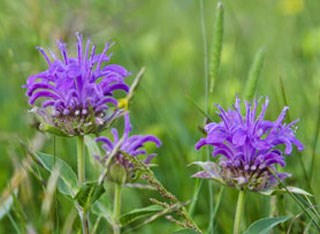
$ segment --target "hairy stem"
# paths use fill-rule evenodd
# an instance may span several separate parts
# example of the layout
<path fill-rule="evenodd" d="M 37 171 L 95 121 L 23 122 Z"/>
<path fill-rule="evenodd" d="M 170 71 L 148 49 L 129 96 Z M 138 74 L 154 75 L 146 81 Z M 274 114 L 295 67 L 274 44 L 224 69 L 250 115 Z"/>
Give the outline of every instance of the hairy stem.
<path fill-rule="evenodd" d="M 240 232 L 241 220 L 243 212 L 245 196 L 245 192 L 244 190 L 240 190 L 239 192 L 237 204 L 236 211 L 235 219 L 234 224 L 233 234 L 239 234 Z"/>

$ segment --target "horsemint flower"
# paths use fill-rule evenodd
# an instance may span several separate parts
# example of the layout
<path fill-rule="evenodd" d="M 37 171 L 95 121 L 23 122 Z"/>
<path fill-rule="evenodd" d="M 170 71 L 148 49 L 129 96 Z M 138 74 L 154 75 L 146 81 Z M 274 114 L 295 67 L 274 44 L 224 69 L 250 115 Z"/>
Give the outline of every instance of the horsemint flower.
<path fill-rule="evenodd" d="M 48 64 L 49 68 L 28 78 L 27 84 L 22 87 L 28 89 L 26 93 L 29 98 L 29 104 L 36 107 L 32 109 L 40 118 L 42 123 L 41 127 L 45 130 L 55 129 L 55 132 L 70 136 L 81 135 L 100 132 L 108 126 L 113 120 L 121 115 L 122 110 L 117 107 L 118 102 L 113 96 L 114 90 L 124 90 L 126 93 L 129 89 L 124 80 L 130 73 L 122 66 L 114 64 L 107 64 L 110 60 L 110 56 L 106 55 L 109 46 L 108 42 L 105 46 L 101 54 L 96 54 L 96 48 L 88 39 L 84 49 L 82 35 L 77 34 L 77 57 L 69 57 L 66 46 L 62 41 L 56 42 L 61 54 L 61 59 L 50 50 L 51 60 L 46 52 L 40 46 L 38 49 L 41 53 Z M 109 107 L 110 103 L 113 107 Z"/>
<path fill-rule="evenodd" d="M 195 146 L 198 149 L 205 145 L 211 145 L 215 147 L 211 155 L 215 157 L 221 154 L 219 165 L 212 162 L 195 162 L 204 169 L 193 176 L 195 177 L 215 179 L 222 183 L 241 190 L 247 189 L 254 191 L 260 191 L 270 189 L 278 185 L 278 181 L 274 174 L 275 173 L 280 180 L 284 180 L 290 174 L 277 172 L 275 165 L 285 166 L 284 155 L 291 155 L 293 143 L 299 151 L 303 150 L 303 146 L 301 142 L 296 139 L 294 125 L 299 121 L 297 120 L 289 124 L 282 123 L 289 108 L 285 107 L 275 122 L 264 120 L 265 113 L 269 102 L 267 97 L 260 113 L 257 117 L 256 115 L 258 102 L 256 100 L 251 104 L 245 101 L 246 113 L 243 117 L 240 108 L 240 99 L 237 97 L 233 110 L 224 110 L 220 105 L 216 105 L 220 112 L 219 115 L 222 121 L 218 123 L 212 122 L 205 126 L 206 137 L 199 140 Z M 284 145 L 284 152 L 276 146 Z"/>
<path fill-rule="evenodd" d="M 108 165 L 110 173 L 107 176 L 111 181 L 120 182 L 120 183 L 129 182 L 137 178 L 136 169 L 132 163 L 123 156 L 123 152 L 132 157 L 146 156 L 142 163 L 149 164 L 156 155 L 155 153 L 150 154 L 144 149 L 145 143 L 151 142 L 155 143 L 157 147 L 160 147 L 161 141 L 156 137 L 152 135 L 138 135 L 128 136 L 132 129 L 130 122 L 129 114 L 128 113 L 124 115 L 125 123 L 125 127 L 123 135 L 121 144 L 119 150 L 116 154 L 112 159 L 111 163 Z M 106 137 L 97 137 L 95 141 L 103 143 L 102 147 L 105 151 L 105 155 L 101 158 L 96 158 L 104 165 L 105 165 L 112 152 L 120 140 L 119 135 L 117 129 L 113 129 L 111 130 L 114 140 L 113 141 Z M 125 178 L 117 178 L 122 175 Z M 123 172 L 121 175 L 121 171 Z"/>

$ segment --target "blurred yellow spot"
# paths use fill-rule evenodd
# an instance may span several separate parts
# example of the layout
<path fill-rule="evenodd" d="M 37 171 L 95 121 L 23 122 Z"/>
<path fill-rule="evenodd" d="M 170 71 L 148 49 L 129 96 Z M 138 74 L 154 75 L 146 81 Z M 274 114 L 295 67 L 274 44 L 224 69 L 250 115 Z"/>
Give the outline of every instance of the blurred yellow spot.
<path fill-rule="evenodd" d="M 288 15 L 295 15 L 301 12 L 304 8 L 304 1 L 302 0 L 281 0 L 280 4 L 279 5 L 281 10 L 283 14 Z"/>
<path fill-rule="evenodd" d="M 129 103 L 127 98 L 123 98 L 119 100 L 118 104 L 118 108 L 121 109 L 128 110 L 128 107 Z"/>
<path fill-rule="evenodd" d="M 320 38 L 320 28 L 318 27 L 319 28 L 315 28 L 305 33 L 302 43 L 302 50 L 304 55 L 310 57 L 315 56 L 320 54 L 320 42 L 319 44 Z"/>

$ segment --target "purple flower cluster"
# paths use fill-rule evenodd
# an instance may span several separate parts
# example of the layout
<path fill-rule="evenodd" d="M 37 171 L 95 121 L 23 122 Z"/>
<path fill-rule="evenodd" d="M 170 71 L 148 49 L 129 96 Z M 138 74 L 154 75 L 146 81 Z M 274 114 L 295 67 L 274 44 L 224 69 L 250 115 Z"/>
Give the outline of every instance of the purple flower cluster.
<path fill-rule="evenodd" d="M 145 156 L 143 163 L 147 164 L 157 155 L 154 153 L 149 155 L 146 150 L 143 148 L 146 143 L 151 142 L 155 143 L 157 147 L 160 147 L 161 141 L 156 137 L 152 135 L 138 135 L 128 136 L 132 129 L 130 122 L 129 114 L 125 114 L 124 119 L 125 117 L 125 127 L 123 135 L 123 139 L 120 148 L 119 152 L 113 157 L 111 165 L 115 165 L 116 164 L 120 165 L 125 169 L 126 173 L 126 179 L 127 183 L 131 179 L 135 177 L 135 170 L 134 165 L 127 160 L 122 154 L 121 152 L 124 152 L 133 157 Z M 114 139 L 113 141 L 106 137 L 100 137 L 96 138 L 96 142 L 103 142 L 102 148 L 105 150 L 105 154 L 100 160 L 103 165 L 109 157 L 111 153 L 118 143 L 120 139 L 117 129 L 112 129 L 111 131 Z"/>
<path fill-rule="evenodd" d="M 101 54 L 96 54 L 96 47 L 88 40 L 84 49 L 82 35 L 77 34 L 77 57 L 69 57 L 66 46 L 62 41 L 56 42 L 61 54 L 61 58 L 49 50 L 52 60 L 42 48 L 37 48 L 41 53 L 48 64 L 49 68 L 44 71 L 29 77 L 25 86 L 30 105 L 36 105 L 35 112 L 41 117 L 43 122 L 62 131 L 68 136 L 81 135 L 99 132 L 109 125 L 109 123 L 120 115 L 122 111 L 117 108 L 118 101 L 113 96 L 114 90 L 122 90 L 126 92 L 130 89 L 123 79 L 128 76 L 129 72 L 122 66 L 114 64 L 107 64 L 110 60 L 110 56 L 106 55 L 109 47 L 107 43 Z"/>
<path fill-rule="evenodd" d="M 295 130 L 294 126 L 297 122 L 297 120 L 289 124 L 283 123 L 288 107 L 284 108 L 275 122 L 264 120 L 269 101 L 267 97 L 259 115 L 257 116 L 258 103 L 256 100 L 251 104 L 245 101 L 245 115 L 241 115 L 240 100 L 241 99 L 237 98 L 233 109 L 225 110 L 218 104 L 219 116 L 222 121 L 218 123 L 212 122 L 205 126 L 205 130 L 207 136 L 199 140 L 196 145 L 196 149 L 200 149 L 203 145 L 210 145 L 215 147 L 211 155 L 215 157 L 221 155 L 220 160 L 218 165 L 212 162 L 200 163 L 195 163 L 202 166 L 204 170 L 194 175 L 195 177 L 215 179 L 237 189 L 246 189 L 254 191 L 266 190 L 275 187 L 278 183 L 277 179 L 270 170 L 274 171 L 281 180 L 285 179 L 289 175 L 286 173 L 280 173 L 276 171 L 276 165 L 285 166 L 284 156 L 292 154 L 292 145 L 296 146 L 299 151 L 303 150 L 303 145 L 295 136 Z M 278 148 L 279 145 L 284 145 L 283 151 Z"/>

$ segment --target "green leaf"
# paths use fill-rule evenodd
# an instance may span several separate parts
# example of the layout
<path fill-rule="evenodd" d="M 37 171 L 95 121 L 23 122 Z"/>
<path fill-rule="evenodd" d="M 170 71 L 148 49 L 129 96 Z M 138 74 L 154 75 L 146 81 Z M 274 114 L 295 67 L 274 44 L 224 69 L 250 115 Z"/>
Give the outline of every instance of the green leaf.
<path fill-rule="evenodd" d="M 67 137 L 71 137 L 71 135 L 69 135 L 63 131 L 58 128 L 55 127 L 51 125 L 45 123 L 41 123 L 39 126 L 39 130 L 41 131 L 50 133 L 58 136 Z"/>
<path fill-rule="evenodd" d="M 267 196 L 278 195 L 283 194 L 288 192 L 286 190 L 282 188 L 283 189 L 273 189 L 262 191 L 259 192 L 259 193 Z M 288 191 L 290 191 L 292 193 L 302 195 L 309 196 L 313 196 L 313 195 L 300 188 L 295 187 L 291 186 L 287 186 Z"/>
<path fill-rule="evenodd" d="M 120 217 L 120 221 L 123 226 L 127 225 L 139 219 L 150 215 L 156 212 L 163 210 L 163 209 L 161 206 L 157 205 L 152 205 L 147 207 L 136 209 L 135 209 L 125 214 L 124 214 Z"/>
<path fill-rule="evenodd" d="M 83 184 L 78 193 L 76 194 L 75 199 L 76 200 L 77 200 L 80 206 L 84 208 L 84 210 L 86 210 L 97 200 L 98 200 L 105 191 L 105 190 L 102 183 L 100 185 L 96 182 L 88 182 L 84 184 Z"/>
<path fill-rule="evenodd" d="M 267 234 L 271 232 L 274 227 L 281 223 L 283 223 L 287 221 L 287 220 L 291 218 L 290 216 L 281 216 L 283 217 L 265 218 L 256 221 L 252 224 L 249 227 L 244 233 L 245 234 Z"/>
<path fill-rule="evenodd" d="M 112 218 L 111 213 L 113 212 L 109 210 L 104 204 L 99 201 L 97 201 L 92 205 L 91 210 L 92 212 L 98 216 L 101 216 L 105 218 L 109 223 L 110 224 L 112 224 Z"/>
<path fill-rule="evenodd" d="M 75 173 L 72 169 L 67 163 L 62 160 L 58 158 L 54 159 L 54 158 L 54 156 L 44 153 L 40 152 L 36 152 L 35 155 L 36 159 L 47 171 L 52 172 L 54 165 L 54 160 L 55 160 L 56 165 L 60 168 L 60 173 L 59 178 L 57 183 L 57 187 L 58 189 L 61 193 L 71 197 L 74 197 L 77 193 L 79 189 L 77 185 L 77 177 Z"/>
<path fill-rule="evenodd" d="M 209 161 L 205 162 L 200 161 L 196 161 L 190 164 L 191 165 L 197 165 L 201 167 L 202 167 L 203 171 L 198 172 L 191 177 L 195 177 L 200 178 L 212 179 L 224 185 L 226 184 L 220 175 L 220 170 L 217 164 L 213 162 Z"/>

